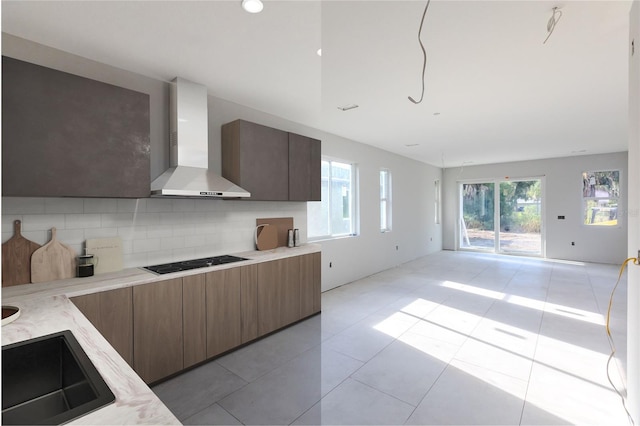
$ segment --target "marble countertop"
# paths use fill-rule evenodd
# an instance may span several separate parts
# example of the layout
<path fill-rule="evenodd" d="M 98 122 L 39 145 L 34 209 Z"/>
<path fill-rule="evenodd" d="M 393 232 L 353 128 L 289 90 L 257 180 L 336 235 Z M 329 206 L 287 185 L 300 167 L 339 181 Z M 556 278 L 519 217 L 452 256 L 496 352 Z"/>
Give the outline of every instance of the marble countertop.
<path fill-rule="evenodd" d="M 13 343 L 70 329 L 116 397 L 116 401 L 112 404 L 74 420 L 71 424 L 181 424 L 178 420 L 68 298 L 76 296 L 143 284 L 234 267 L 319 252 L 320 245 L 308 244 L 293 248 L 282 247 L 272 250 L 237 253 L 233 255 L 249 259 L 241 263 L 221 265 L 168 274 L 159 275 L 140 268 L 136 268 L 84 278 L 75 278 L 44 283 L 18 285 L 2 289 L 2 304 L 16 306 L 21 310 L 20 317 L 15 321 L 2 327 L 2 345 Z"/>

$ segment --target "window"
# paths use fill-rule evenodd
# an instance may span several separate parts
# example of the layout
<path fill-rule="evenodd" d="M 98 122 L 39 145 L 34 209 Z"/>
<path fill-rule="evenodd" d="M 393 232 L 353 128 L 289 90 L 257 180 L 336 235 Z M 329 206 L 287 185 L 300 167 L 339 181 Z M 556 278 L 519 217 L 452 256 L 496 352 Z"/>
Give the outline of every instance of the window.
<path fill-rule="evenodd" d="M 440 224 L 441 210 L 441 204 L 440 200 L 441 196 L 441 189 L 440 180 L 435 180 L 434 183 L 434 204 L 435 210 L 434 214 L 435 220 L 435 224 Z"/>
<path fill-rule="evenodd" d="M 391 231 L 391 172 L 386 169 L 380 169 L 380 228 L 381 232 L 387 232 Z"/>
<path fill-rule="evenodd" d="M 354 164 L 347 163 L 324 159 L 321 163 L 321 202 L 308 202 L 308 235 L 310 239 L 317 239 L 352 235 L 356 235 L 356 192 L 357 186 L 355 182 L 356 168 Z"/>
<path fill-rule="evenodd" d="M 588 226 L 614 226 L 618 224 L 618 201 L 620 194 L 620 171 L 588 171 L 582 173 L 583 188 L 582 189 L 583 223 Z"/>

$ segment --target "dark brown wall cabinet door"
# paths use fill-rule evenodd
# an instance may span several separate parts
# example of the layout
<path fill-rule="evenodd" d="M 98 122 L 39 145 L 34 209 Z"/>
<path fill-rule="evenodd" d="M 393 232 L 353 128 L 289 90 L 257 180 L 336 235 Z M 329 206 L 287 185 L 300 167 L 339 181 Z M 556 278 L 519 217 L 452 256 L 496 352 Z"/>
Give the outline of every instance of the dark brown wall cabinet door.
<path fill-rule="evenodd" d="M 203 361 L 207 358 L 206 353 L 206 325 L 205 274 L 201 274 L 183 277 L 183 326 L 184 352 L 184 368 L 187 368 Z"/>
<path fill-rule="evenodd" d="M 70 299 L 129 365 L 133 366 L 133 322 L 132 287 L 79 296 Z"/>
<path fill-rule="evenodd" d="M 183 369 L 183 318 L 182 279 L 178 278 L 133 287 L 134 325 L 134 369 L 146 383 L 152 383 L 179 371 Z"/>
<path fill-rule="evenodd" d="M 258 335 L 264 335 L 294 322 L 300 319 L 300 257 L 292 257 L 280 260 L 267 262 L 258 264 Z"/>
<path fill-rule="evenodd" d="M 2 196 L 56 196 L 137 198 L 148 197 L 150 192 L 150 146 L 149 95 L 3 56 L 2 63 Z"/>
<path fill-rule="evenodd" d="M 288 185 L 289 181 L 288 172 L 289 155 L 288 134 L 283 131 L 242 120 L 237 120 L 222 126 L 222 175 L 251 193 L 251 200 L 281 201 L 289 199 Z"/>
<path fill-rule="evenodd" d="M 212 357 L 224 352 L 242 343 L 241 294 L 241 268 L 232 268 L 223 270 L 206 273 L 206 296 L 207 318 L 207 357 Z"/>
<path fill-rule="evenodd" d="M 321 201 L 321 143 L 319 140 L 299 135 L 293 133 L 289 133 L 289 200 L 294 201 Z"/>

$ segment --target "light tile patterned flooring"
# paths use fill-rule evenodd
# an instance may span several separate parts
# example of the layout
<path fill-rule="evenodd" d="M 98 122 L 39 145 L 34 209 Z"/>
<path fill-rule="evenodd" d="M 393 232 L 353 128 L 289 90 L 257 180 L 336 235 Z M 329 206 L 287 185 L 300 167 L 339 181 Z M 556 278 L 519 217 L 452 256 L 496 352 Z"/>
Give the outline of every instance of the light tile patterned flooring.
<path fill-rule="evenodd" d="M 184 424 L 415 424 L 628 424 L 619 396 L 612 389 L 606 376 L 606 363 L 610 350 L 604 324 L 610 293 L 617 278 L 617 265 L 586 264 L 476 253 L 443 251 L 323 293 L 321 314 L 158 385 L 152 389 Z M 615 384 L 622 387 L 619 371 L 624 371 L 626 328 L 626 281 L 621 283 L 615 295 L 611 321 L 618 361 L 610 369 Z"/>

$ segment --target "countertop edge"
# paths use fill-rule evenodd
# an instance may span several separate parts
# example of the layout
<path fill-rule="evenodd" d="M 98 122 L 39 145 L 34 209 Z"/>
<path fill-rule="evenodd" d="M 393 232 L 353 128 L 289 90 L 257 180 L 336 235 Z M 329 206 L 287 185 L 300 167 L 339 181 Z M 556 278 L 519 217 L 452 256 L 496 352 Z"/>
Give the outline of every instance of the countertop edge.
<path fill-rule="evenodd" d="M 232 254 L 249 259 L 247 261 L 169 274 L 159 275 L 140 268 L 129 268 L 122 271 L 98 275 L 86 278 L 75 278 L 43 283 L 22 285 L 2 288 L 2 303 L 16 306 L 21 309 L 21 316 L 15 322 L 2 326 L 2 346 L 65 330 L 71 330 L 116 397 L 116 402 L 79 418 L 68 424 L 182 424 L 171 412 L 71 301 L 73 297 L 182 277 L 320 252 L 322 247 L 317 244 L 307 244 L 302 246 L 291 248 L 282 247 L 266 251 L 252 251 Z"/>

